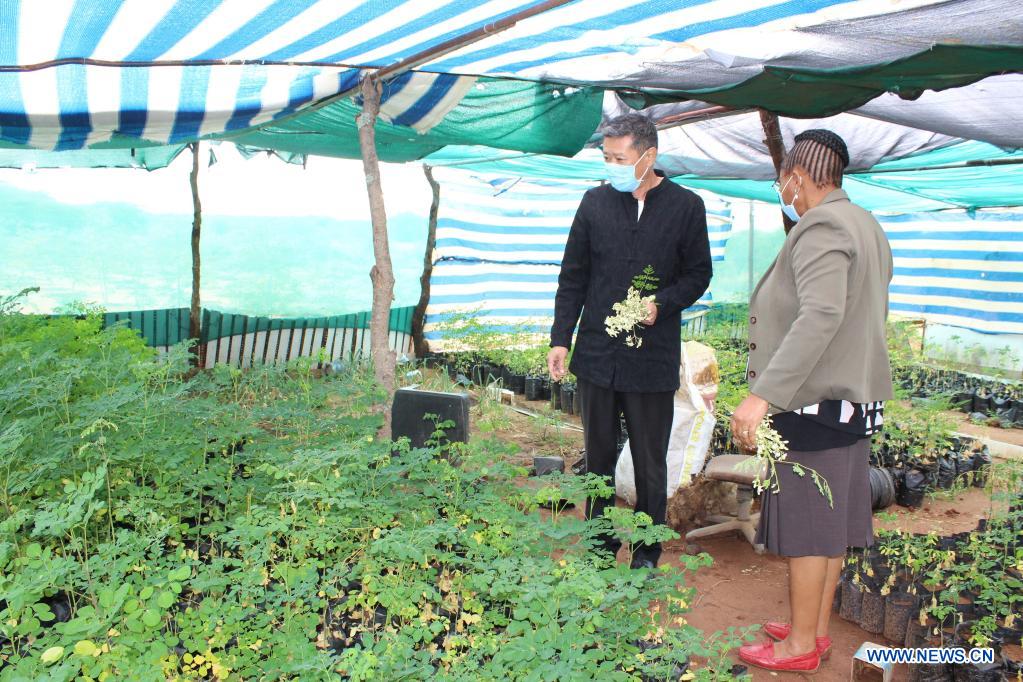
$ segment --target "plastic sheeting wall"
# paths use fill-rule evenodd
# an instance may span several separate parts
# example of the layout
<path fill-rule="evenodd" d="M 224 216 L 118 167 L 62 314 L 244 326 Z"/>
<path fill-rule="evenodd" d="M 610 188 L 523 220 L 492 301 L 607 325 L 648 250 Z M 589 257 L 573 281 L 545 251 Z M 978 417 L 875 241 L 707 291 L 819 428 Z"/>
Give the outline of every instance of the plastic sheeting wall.
<path fill-rule="evenodd" d="M 551 326 L 561 260 L 574 214 L 585 191 L 595 183 L 549 181 L 474 175 L 448 169 L 437 173 L 442 186 L 430 304 L 427 311 L 426 337 L 434 348 L 442 345 L 445 324 L 458 315 L 470 314 L 493 331 L 547 333 Z M 712 254 L 716 262 L 723 259 L 731 229 L 731 209 L 726 202 L 706 197 Z M 709 292 L 689 311 L 692 315 L 704 311 L 711 301 Z"/>

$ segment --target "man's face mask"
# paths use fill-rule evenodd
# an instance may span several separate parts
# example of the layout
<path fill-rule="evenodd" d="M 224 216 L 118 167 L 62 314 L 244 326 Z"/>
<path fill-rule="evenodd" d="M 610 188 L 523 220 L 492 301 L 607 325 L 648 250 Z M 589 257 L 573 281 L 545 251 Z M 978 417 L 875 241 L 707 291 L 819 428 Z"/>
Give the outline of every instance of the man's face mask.
<path fill-rule="evenodd" d="M 625 165 L 610 163 L 605 161 L 606 176 L 613 188 L 621 192 L 632 192 L 636 190 L 652 167 L 648 168 L 640 178 L 636 178 L 636 168 L 650 150 L 649 148 L 640 157 L 635 164 L 629 165 Z"/>

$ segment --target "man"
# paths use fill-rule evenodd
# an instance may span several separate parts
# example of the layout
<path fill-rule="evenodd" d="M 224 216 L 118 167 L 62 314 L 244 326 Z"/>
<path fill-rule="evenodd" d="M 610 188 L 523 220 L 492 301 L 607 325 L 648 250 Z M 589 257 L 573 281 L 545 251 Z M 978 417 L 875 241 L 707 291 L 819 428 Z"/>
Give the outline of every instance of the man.
<path fill-rule="evenodd" d="M 657 525 L 665 523 L 667 476 L 666 457 L 673 417 L 673 396 L 679 385 L 681 346 L 681 311 L 693 304 L 708 288 L 712 271 L 704 205 L 699 196 L 665 179 L 663 172 L 654 170 L 657 153 L 657 129 L 649 119 L 636 113 L 613 118 L 604 129 L 604 158 L 610 183 L 587 191 L 579 206 L 568 238 L 559 280 L 547 367 L 557 381 L 568 375 L 565 366 L 574 330 L 582 312 L 571 369 L 578 379 L 588 472 L 614 479 L 621 414 L 625 417 L 634 463 L 637 494 L 636 511 L 647 513 Z M 654 303 L 649 304 L 638 347 L 627 346 L 623 338 L 610 338 L 605 329 L 605 319 L 612 314 L 612 304 L 624 300 L 633 279 L 651 265 L 658 280 Z M 660 555 L 659 543 L 634 548 L 632 567 L 655 567 Z M 610 500 L 587 500 L 586 518 L 600 516 Z M 602 547 L 614 558 L 621 544 L 615 537 L 601 536 Z"/>

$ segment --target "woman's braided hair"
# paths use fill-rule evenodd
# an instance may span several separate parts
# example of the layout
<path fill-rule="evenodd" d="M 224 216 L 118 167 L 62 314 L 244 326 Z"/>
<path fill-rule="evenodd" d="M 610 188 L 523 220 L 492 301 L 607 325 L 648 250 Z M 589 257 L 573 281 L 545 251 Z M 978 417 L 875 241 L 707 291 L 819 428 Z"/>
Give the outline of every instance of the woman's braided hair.
<path fill-rule="evenodd" d="M 840 136 L 828 130 L 820 129 L 810 129 L 796 135 L 794 139 L 794 145 L 784 158 L 781 170 L 789 174 L 797 165 L 805 170 L 813 182 L 820 188 L 829 185 L 841 187 L 843 171 L 849 164 L 849 153 L 845 142 Z"/>

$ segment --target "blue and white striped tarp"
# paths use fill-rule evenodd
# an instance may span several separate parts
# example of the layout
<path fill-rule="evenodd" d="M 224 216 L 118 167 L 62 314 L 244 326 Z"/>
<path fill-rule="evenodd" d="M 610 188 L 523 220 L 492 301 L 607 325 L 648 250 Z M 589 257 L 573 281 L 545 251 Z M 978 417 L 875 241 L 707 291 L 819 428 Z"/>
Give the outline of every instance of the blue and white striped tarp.
<path fill-rule="evenodd" d="M 441 186 L 441 203 L 438 215 L 437 238 L 425 335 L 436 346 L 445 336 L 444 323 L 468 314 L 493 331 L 504 332 L 548 333 L 552 322 L 561 261 L 571 224 L 582 195 L 595 183 L 565 182 L 472 176 L 464 172 L 437 170 L 437 176 Z M 727 203 L 708 195 L 705 199 L 714 261 L 722 261 L 731 226 L 731 212 Z M 704 311 L 711 301 L 710 291 L 689 312 Z"/>
<path fill-rule="evenodd" d="M 978 212 L 973 215 L 957 211 L 877 216 L 888 236 L 893 254 L 895 269 L 890 291 L 890 309 L 895 314 L 915 317 L 987 333 L 1023 334 L 1023 212 Z"/>
<path fill-rule="evenodd" d="M 43 149 L 77 149 L 93 144 L 178 143 L 266 124 L 318 100 L 350 90 L 357 84 L 359 69 L 391 65 L 536 6 L 537 0 L 78 0 L 6 0 L 0 3 L 0 142 Z M 904 59 L 943 42 L 970 42 L 962 37 L 982 36 L 987 44 L 1018 45 L 1018 26 L 999 0 L 917 0 L 895 3 L 885 0 L 768 0 L 749 3 L 730 0 L 574 0 L 423 63 L 418 69 L 441 77 L 408 78 L 389 118 L 417 122 L 450 105 L 466 82 L 453 76 L 494 76 L 551 82 L 701 91 L 735 86 L 759 75 L 771 64 L 810 69 L 865 66 Z M 956 13 L 958 32 L 948 33 L 949 5 L 971 5 Z M 867 99 L 879 93 L 855 84 Z"/>

